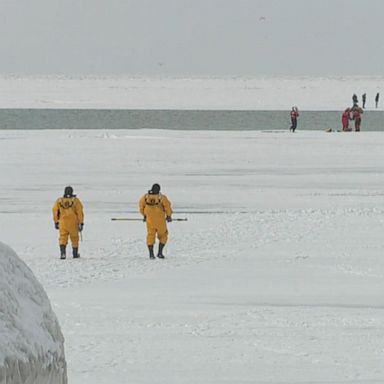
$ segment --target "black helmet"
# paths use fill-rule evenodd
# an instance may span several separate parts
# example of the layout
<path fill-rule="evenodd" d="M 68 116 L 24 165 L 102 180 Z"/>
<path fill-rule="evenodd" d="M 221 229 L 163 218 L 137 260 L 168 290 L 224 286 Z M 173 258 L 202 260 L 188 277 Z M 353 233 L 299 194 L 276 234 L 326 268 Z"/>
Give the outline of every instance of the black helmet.
<path fill-rule="evenodd" d="M 72 197 L 73 195 L 73 188 L 71 186 L 67 186 L 66 188 L 65 186 L 64 193 L 64 197 Z"/>
<path fill-rule="evenodd" d="M 151 194 L 159 194 L 160 190 L 160 185 L 156 183 L 154 184 L 153 185 L 150 191 Z"/>

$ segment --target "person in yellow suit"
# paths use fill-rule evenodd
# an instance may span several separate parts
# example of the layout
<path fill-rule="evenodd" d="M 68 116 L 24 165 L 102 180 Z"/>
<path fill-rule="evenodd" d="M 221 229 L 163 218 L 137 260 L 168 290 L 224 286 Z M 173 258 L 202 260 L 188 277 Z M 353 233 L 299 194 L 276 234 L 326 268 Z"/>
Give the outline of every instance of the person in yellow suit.
<path fill-rule="evenodd" d="M 156 234 L 159 241 L 159 246 L 157 256 L 159 258 L 164 258 L 163 249 L 168 239 L 167 222 L 172 222 L 172 211 L 171 204 L 167 197 L 160 193 L 160 184 L 154 184 L 147 194 L 141 197 L 139 204 L 139 208 L 140 212 L 143 216 L 143 221 L 146 222 L 147 230 L 147 244 L 149 251 L 149 256 L 151 259 L 155 259 L 154 250 L 154 246 L 156 239 Z"/>
<path fill-rule="evenodd" d="M 84 219 L 83 206 L 79 198 L 76 197 L 73 193 L 73 189 L 70 185 L 65 188 L 63 197 L 58 198 L 55 202 L 52 210 L 55 229 L 59 230 L 59 240 L 61 259 L 66 259 L 66 246 L 68 242 L 68 237 L 70 237 L 73 253 L 73 258 L 81 257 L 78 251 L 79 247 L 79 232 L 83 231 L 84 223 Z"/>

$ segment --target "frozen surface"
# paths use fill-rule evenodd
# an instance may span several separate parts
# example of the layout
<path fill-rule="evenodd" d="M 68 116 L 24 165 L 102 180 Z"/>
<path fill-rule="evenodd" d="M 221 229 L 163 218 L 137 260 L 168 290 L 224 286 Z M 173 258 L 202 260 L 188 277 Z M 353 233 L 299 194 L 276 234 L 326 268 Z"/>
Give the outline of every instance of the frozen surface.
<path fill-rule="evenodd" d="M 290 110 L 293 105 L 297 105 L 300 110 L 343 110 L 352 104 L 352 94 L 357 93 L 360 103 L 363 92 L 367 94 L 367 109 L 375 109 L 374 99 L 377 92 L 382 92 L 384 87 L 384 77 L 280 77 L 234 78 L 140 78 L 118 77 L 60 77 L 56 76 L 46 77 L 9 77 L 0 77 L 0 108 L 72 108 L 113 109 L 146 109 L 253 110 Z"/>
<path fill-rule="evenodd" d="M 38 282 L 31 271 L 12 249 L 0 242 L 0 376 L 0 384 L 67 384 L 66 364 L 63 345 L 64 341 L 57 319 L 53 312 L 48 298 L 42 286 Z"/>
<path fill-rule="evenodd" d="M 64 333 L 70 384 L 177 383 L 384 383 L 384 261 L 383 257 L 384 137 L 381 133 L 268 132 L 94 131 L 64 131 L 0 131 L 0 175 L 7 175 L 2 184 L 0 204 L 0 229 L 3 240 L 14 247 L 32 269 L 48 293 Z M 156 181 L 173 203 L 176 217 L 187 217 L 188 221 L 169 224 L 170 238 L 165 260 L 148 260 L 145 242 L 145 226 L 140 222 L 110 222 L 111 217 L 137 217 L 137 200 Z M 67 184 L 72 184 L 84 204 L 86 216 L 80 260 L 59 261 L 57 239 L 50 213 L 52 204 Z"/>

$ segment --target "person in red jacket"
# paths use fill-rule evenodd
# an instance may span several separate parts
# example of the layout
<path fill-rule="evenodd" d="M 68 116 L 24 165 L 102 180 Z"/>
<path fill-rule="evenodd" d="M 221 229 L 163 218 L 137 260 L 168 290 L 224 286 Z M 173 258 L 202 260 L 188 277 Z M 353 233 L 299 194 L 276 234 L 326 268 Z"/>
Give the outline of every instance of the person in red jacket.
<path fill-rule="evenodd" d="M 348 108 L 343 112 L 341 122 L 342 120 L 342 130 L 345 131 L 350 131 L 349 127 L 350 113 L 350 108 Z"/>
<path fill-rule="evenodd" d="M 352 109 L 352 113 L 353 119 L 355 122 L 355 130 L 356 132 L 360 131 L 362 117 L 360 116 L 363 114 L 363 110 L 361 107 L 357 106 L 356 107 Z"/>
<path fill-rule="evenodd" d="M 290 114 L 291 120 L 291 124 L 290 131 L 295 132 L 295 130 L 297 127 L 297 119 L 299 116 L 299 112 L 297 107 L 293 106 L 291 111 Z"/>

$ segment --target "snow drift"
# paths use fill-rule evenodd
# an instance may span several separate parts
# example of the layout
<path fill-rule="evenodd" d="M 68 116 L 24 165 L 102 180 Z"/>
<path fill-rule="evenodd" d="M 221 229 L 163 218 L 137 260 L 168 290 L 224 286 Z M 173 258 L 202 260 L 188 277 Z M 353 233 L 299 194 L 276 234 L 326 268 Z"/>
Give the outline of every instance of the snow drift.
<path fill-rule="evenodd" d="M 43 288 L 31 271 L 12 249 L 0 242 L 0 384 L 67 384 L 67 372 L 64 351 L 64 340 L 56 317 L 52 309 L 48 298 Z"/>

